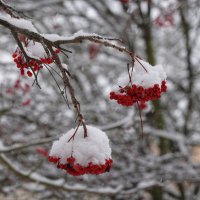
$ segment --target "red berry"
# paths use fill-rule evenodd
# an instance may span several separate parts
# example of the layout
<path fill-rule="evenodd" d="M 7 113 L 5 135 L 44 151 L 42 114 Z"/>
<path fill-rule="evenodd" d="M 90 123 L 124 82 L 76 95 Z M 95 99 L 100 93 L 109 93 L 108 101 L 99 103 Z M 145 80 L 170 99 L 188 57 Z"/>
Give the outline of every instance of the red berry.
<path fill-rule="evenodd" d="M 13 53 L 12 57 L 14 58 L 18 55 L 16 53 Z"/>
<path fill-rule="evenodd" d="M 56 49 L 55 53 L 57 54 L 60 53 L 60 49 Z"/>
<path fill-rule="evenodd" d="M 30 77 L 32 77 L 32 72 L 31 71 L 27 71 L 27 75 Z"/>
<path fill-rule="evenodd" d="M 48 158 L 49 162 L 57 163 L 60 159 L 61 158 L 57 157 L 49 156 Z"/>
<path fill-rule="evenodd" d="M 30 105 L 30 104 L 32 100 L 30 99 L 28 99 L 22 102 L 22 106 L 26 106 Z"/>
<path fill-rule="evenodd" d="M 24 69 L 22 67 L 20 70 L 22 77 L 24 74 Z"/>

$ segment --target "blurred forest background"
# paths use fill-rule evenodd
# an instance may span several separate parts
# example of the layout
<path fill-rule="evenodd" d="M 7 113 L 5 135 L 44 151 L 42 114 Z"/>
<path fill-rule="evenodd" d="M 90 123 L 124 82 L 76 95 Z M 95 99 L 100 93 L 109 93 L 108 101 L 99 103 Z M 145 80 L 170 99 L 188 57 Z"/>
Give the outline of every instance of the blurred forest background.
<path fill-rule="evenodd" d="M 53 140 L 74 126 L 76 115 L 67 106 L 61 95 L 55 82 L 48 70 L 43 70 L 39 79 L 42 89 L 32 85 L 32 79 L 20 77 L 20 73 L 12 59 L 12 54 L 16 48 L 16 43 L 7 29 L 0 26 L 0 200 L 16 199 L 43 200 L 68 199 L 121 200 L 125 199 L 136 200 L 200 200 L 200 192 L 200 85 L 199 51 L 200 47 L 200 0 L 113 0 L 6 0 L 4 1 L 30 18 L 41 33 L 55 33 L 66 37 L 80 30 L 123 40 L 123 45 L 151 64 L 162 64 L 168 76 L 168 92 L 163 95 L 160 100 L 149 103 L 147 108 L 142 111 L 144 123 L 144 139 L 139 138 L 141 132 L 139 115 L 137 107 L 126 108 L 109 100 L 109 92 L 119 77 L 127 74 L 128 57 L 124 54 L 113 49 L 89 42 L 66 46 L 73 52 L 68 59 L 64 56 L 61 61 L 66 63 L 73 78 L 73 85 L 87 124 L 92 124 L 107 132 L 112 149 L 113 167 L 111 171 L 100 176 L 86 175 L 79 177 L 73 177 L 58 169 L 47 161 L 40 153 L 41 148 L 50 149 Z"/>

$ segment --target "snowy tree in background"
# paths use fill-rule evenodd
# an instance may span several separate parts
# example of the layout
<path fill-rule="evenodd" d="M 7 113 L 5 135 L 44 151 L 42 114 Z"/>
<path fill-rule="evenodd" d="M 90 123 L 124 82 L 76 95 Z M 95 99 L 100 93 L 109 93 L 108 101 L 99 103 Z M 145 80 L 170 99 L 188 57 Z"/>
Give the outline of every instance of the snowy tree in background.
<path fill-rule="evenodd" d="M 27 191 L 37 199 L 61 199 L 65 198 L 74 199 L 159 199 L 199 199 L 199 179 L 199 125 L 198 121 L 200 112 L 198 104 L 199 96 L 198 83 L 199 79 L 198 58 L 197 54 L 199 47 L 198 39 L 199 23 L 198 1 L 183 0 L 147 1 L 120 0 L 84 1 L 79 0 L 69 1 L 59 0 L 45 1 L 37 1 L 9 0 L 0 2 L 0 40 L 1 48 L 0 73 L 0 133 L 1 137 L 0 154 L 1 188 L 2 194 L 7 195 L 12 191 L 13 196 L 19 190 Z M 107 137 L 104 132 L 108 135 L 112 149 L 112 159 Z M 47 156 L 49 161 L 54 163 L 63 170 L 59 170 L 47 161 Z M 66 172 L 76 176 L 83 175 L 79 177 L 69 176 Z M 109 99 L 109 94 L 111 99 L 116 100 L 117 104 Z M 161 96 L 167 89 L 167 94 Z M 55 140 L 53 145 L 51 150 L 51 143 Z M 60 137 L 61 133 L 67 134 Z M 102 174 L 98 176 L 90 174 Z"/>

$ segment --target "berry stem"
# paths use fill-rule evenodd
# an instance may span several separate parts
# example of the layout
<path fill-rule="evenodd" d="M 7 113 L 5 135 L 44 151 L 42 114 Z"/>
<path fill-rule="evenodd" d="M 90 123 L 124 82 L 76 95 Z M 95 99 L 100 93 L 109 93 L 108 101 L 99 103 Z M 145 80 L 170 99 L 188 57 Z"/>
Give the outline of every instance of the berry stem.
<path fill-rule="evenodd" d="M 148 73 L 147 69 L 146 69 L 142 63 L 141 63 L 137 57 L 136 55 L 134 59 L 137 61 L 138 61 L 138 63 L 142 66 L 144 70 Z"/>
<path fill-rule="evenodd" d="M 130 70 L 130 67 L 128 62 L 127 67 L 129 78 L 129 80 L 131 84 L 131 87 L 133 85 L 132 80 L 132 72 L 131 70 L 131 74 L 129 70 Z M 132 69 L 133 71 L 133 67 L 132 65 Z"/>
<path fill-rule="evenodd" d="M 140 118 L 141 130 L 141 138 L 143 139 L 144 132 L 143 131 L 143 123 L 141 111 L 138 101 L 137 102 L 136 101 L 139 113 Z"/>
<path fill-rule="evenodd" d="M 74 133 L 70 138 L 68 141 L 69 143 L 73 138 L 73 141 L 76 134 L 81 123 L 79 120 L 79 123 Z"/>

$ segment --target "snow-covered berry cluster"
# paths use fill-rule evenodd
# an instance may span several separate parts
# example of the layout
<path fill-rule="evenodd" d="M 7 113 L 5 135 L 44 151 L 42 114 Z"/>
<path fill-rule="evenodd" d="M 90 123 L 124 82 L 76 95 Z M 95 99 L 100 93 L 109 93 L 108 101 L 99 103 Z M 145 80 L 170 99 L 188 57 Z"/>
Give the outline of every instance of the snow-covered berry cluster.
<path fill-rule="evenodd" d="M 40 43 L 34 42 L 36 43 L 30 42 L 32 43 L 28 43 L 27 46 L 24 47 L 24 49 L 29 57 L 33 58 L 35 59 L 30 59 L 28 63 L 23 53 L 20 48 L 17 48 L 15 52 L 14 52 L 12 56 L 14 61 L 16 64 L 17 68 L 19 68 L 22 76 L 23 75 L 26 73 L 28 77 L 32 77 L 33 73 L 33 71 L 36 72 L 43 68 L 43 64 L 50 64 L 54 62 L 53 56 L 47 56 L 43 48 Z M 55 51 L 56 54 L 60 53 L 60 51 L 61 50 L 57 49 Z"/>
<path fill-rule="evenodd" d="M 120 80 L 120 84 L 119 82 L 120 88 L 117 88 L 119 89 L 114 88 L 114 91 L 110 92 L 110 99 L 112 100 L 116 100 L 118 104 L 120 104 L 124 106 L 131 106 L 138 102 L 140 106 L 140 108 L 145 108 L 146 106 L 145 102 L 152 100 L 156 100 L 161 97 L 162 93 L 167 91 L 166 79 L 166 75 L 163 69 L 160 65 L 154 67 L 150 65 L 150 64 L 139 59 L 137 60 L 139 61 L 136 60 L 132 71 L 129 77 L 129 81 L 125 80 Z M 123 87 L 121 85 L 127 85 Z"/>
<path fill-rule="evenodd" d="M 61 135 L 60 139 L 54 142 L 50 151 L 48 159 L 51 162 L 57 164 L 57 167 L 64 170 L 71 175 L 76 176 L 87 174 L 94 174 L 96 175 L 101 174 L 110 170 L 112 164 L 111 153 L 111 149 L 109 145 L 109 140 L 105 132 L 102 131 L 95 127 L 91 126 L 87 126 L 87 137 L 84 138 L 84 129 L 81 125 L 73 138 L 72 137 L 75 132 L 75 129 L 72 129 L 62 136 Z"/>

